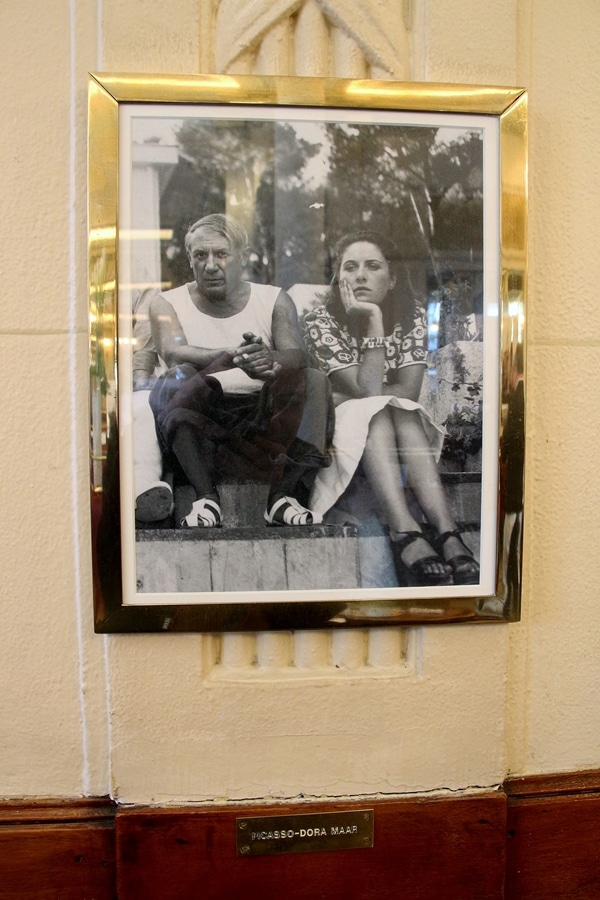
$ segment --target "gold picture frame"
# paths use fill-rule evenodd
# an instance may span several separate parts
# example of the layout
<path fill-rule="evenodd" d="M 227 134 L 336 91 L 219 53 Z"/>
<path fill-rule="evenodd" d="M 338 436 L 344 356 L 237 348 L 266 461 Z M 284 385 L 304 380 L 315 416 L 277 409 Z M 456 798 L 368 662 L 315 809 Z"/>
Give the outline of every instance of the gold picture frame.
<path fill-rule="evenodd" d="M 355 627 L 369 625 L 516 621 L 520 614 L 522 553 L 525 411 L 524 381 L 527 254 L 527 92 L 519 88 L 361 80 L 215 75 L 90 74 L 89 82 L 89 144 L 90 465 L 95 627 L 97 632 L 228 631 Z M 262 141 L 263 128 L 293 127 L 296 141 L 320 163 L 321 175 L 295 172 L 286 183 L 306 192 L 306 206 L 322 211 L 303 247 L 316 246 L 326 259 L 329 238 L 324 229 L 336 175 L 338 213 L 327 220 L 339 237 L 344 201 L 349 217 L 367 223 L 381 214 L 403 218 L 386 180 L 393 171 L 396 195 L 411 205 L 411 227 L 425 249 L 410 262 L 428 311 L 433 309 L 430 334 L 438 333 L 444 316 L 446 343 L 428 343 L 433 400 L 448 390 L 444 419 L 451 459 L 443 475 L 461 510 L 475 510 L 463 524 L 482 567 L 478 584 L 413 588 L 377 579 L 385 536 L 371 507 L 375 531 L 359 518 L 296 530 L 252 527 L 246 534 L 243 500 L 235 499 L 233 531 L 194 529 L 184 535 L 170 523 L 158 528 L 136 527 L 135 466 L 136 429 L 132 375 L 136 336 L 132 297 L 145 290 L 162 291 L 174 283 L 164 276 L 165 257 L 184 259 L 175 238 L 174 216 L 192 184 L 213 188 L 201 158 L 204 144 L 195 152 L 180 144 L 182 123 L 193 132 L 198 122 L 236 140 L 223 188 L 227 212 L 239 201 L 245 166 L 253 166 L 254 188 L 267 185 L 264 158 L 257 175 L 256 154 L 242 157 L 243 140 Z M 370 188 L 358 156 L 341 161 L 344 139 L 357 135 L 366 146 L 377 128 L 390 165 L 379 162 L 372 206 L 359 208 Z M 384 144 L 391 134 L 421 135 L 425 163 L 417 171 L 402 162 L 402 144 Z M 310 254 L 280 249 L 283 273 L 286 253 L 295 265 L 293 284 L 326 284 L 326 279 L 301 272 Z M 282 557 L 286 574 L 271 583 L 248 570 Z M 465 173 L 439 190 L 437 167 L 463 165 Z M 255 263 L 271 273 L 276 251 L 270 246 Z M 453 153 L 470 142 L 476 155 L 461 163 Z M 205 212 L 206 191 L 196 211 L 185 210 L 188 220 Z M 291 194 L 273 200 L 283 218 Z M 192 180 L 174 188 L 176 169 Z M 464 466 L 474 446 L 482 462 Z M 324 202 L 307 203 L 316 196 L 317 184 Z M 216 566 L 207 582 L 203 568 Z M 345 183 L 349 197 L 338 197 Z"/>

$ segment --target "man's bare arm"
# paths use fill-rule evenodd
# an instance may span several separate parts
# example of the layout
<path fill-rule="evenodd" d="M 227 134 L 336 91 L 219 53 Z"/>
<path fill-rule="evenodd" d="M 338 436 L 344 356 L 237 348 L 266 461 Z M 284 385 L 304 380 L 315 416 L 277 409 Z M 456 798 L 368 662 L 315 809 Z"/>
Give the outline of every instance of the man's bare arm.
<path fill-rule="evenodd" d="M 205 368 L 223 356 L 227 368 L 233 366 L 233 356 L 237 348 L 226 348 L 212 349 L 193 346 L 188 343 L 178 318 L 171 304 L 160 295 L 151 301 L 149 312 L 153 338 L 157 351 L 169 368 L 180 364 L 189 363 L 200 370 Z M 230 355 L 231 359 L 227 367 L 226 354 Z"/>

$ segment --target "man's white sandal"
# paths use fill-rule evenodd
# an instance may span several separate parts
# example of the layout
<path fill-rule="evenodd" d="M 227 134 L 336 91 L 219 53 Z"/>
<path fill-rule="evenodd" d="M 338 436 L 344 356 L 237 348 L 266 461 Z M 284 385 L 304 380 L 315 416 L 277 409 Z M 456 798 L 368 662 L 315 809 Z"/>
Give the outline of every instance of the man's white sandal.
<path fill-rule="evenodd" d="M 189 527 L 221 527 L 221 510 L 218 503 L 208 498 L 200 498 L 194 502 L 190 513 L 180 520 L 180 527 L 184 528 Z"/>
<path fill-rule="evenodd" d="M 264 517 L 267 524 L 271 526 L 304 525 L 320 524 L 321 518 L 317 516 L 308 509 L 299 504 L 296 499 L 288 496 L 283 496 L 274 502 L 270 509 L 265 512 Z"/>

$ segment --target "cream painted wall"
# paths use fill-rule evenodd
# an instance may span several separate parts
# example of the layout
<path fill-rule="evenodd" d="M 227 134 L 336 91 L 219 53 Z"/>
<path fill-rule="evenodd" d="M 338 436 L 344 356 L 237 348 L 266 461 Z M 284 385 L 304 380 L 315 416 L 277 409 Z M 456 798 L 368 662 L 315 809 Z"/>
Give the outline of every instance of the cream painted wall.
<path fill-rule="evenodd" d="M 523 623 L 511 630 L 507 732 L 509 768 L 520 773 L 600 766 L 600 706 L 595 701 L 600 689 L 600 633 L 598 627 L 598 585 L 600 577 L 600 460 L 596 446 L 600 409 L 600 395 L 594 388 L 600 363 L 596 286 L 600 274 L 598 199 L 600 191 L 600 62 L 597 51 L 600 28 L 600 7 L 592 0 L 580 0 L 566 8 L 560 2 L 519 4 L 518 76 L 530 89 L 530 187 L 531 209 L 530 245 L 529 392 L 526 592 Z"/>
<path fill-rule="evenodd" d="M 389 632 L 369 644 L 370 668 L 356 663 L 368 639 L 361 631 L 333 642 L 341 673 L 326 668 L 321 635 L 299 638 L 294 651 L 308 663 L 300 675 L 285 665 L 287 637 L 259 636 L 260 678 L 238 663 L 253 652 L 248 637 L 228 642 L 224 658 L 239 664 L 214 670 L 212 640 L 193 635 L 97 636 L 92 633 L 87 481 L 85 140 L 86 72 L 99 70 L 184 72 L 212 68 L 217 47 L 228 46 L 222 34 L 211 31 L 210 0 L 179 0 L 177 7 L 155 0 L 32 0 L 29 4 L 6 0 L 0 13 L 4 126 L 0 138 L 5 204 L 1 223 L 4 296 L 0 330 L 7 396 L 3 442 L 1 572 L 3 624 L 0 634 L 0 796 L 111 794 L 125 802 L 161 802 L 462 789 L 499 783 L 508 772 L 542 772 L 598 766 L 600 658 L 597 606 L 600 473 L 595 448 L 600 411 L 594 376 L 600 367 L 595 310 L 600 227 L 597 221 L 600 67 L 597 57 L 600 8 L 594 0 L 565 4 L 560 0 L 415 0 L 402 4 L 388 0 L 394 26 L 386 37 L 397 49 L 397 75 L 430 80 L 518 84 L 530 89 L 531 155 L 528 472 L 524 610 L 522 623 L 507 626 L 418 629 L 410 634 L 405 665 L 386 666 L 399 635 Z M 345 40 L 358 13 L 372 10 L 374 26 L 383 5 L 375 0 L 332 0 L 323 6 L 342 33 L 336 39 L 354 66 L 365 66 Z M 280 21 L 267 24 L 278 45 L 253 61 L 236 46 L 221 65 L 288 66 L 291 44 Z M 384 74 L 387 43 L 375 31 L 361 51 L 376 74 Z M 254 0 L 256 16 L 275 6 Z M 308 28 L 317 28 L 318 10 L 311 8 Z"/>

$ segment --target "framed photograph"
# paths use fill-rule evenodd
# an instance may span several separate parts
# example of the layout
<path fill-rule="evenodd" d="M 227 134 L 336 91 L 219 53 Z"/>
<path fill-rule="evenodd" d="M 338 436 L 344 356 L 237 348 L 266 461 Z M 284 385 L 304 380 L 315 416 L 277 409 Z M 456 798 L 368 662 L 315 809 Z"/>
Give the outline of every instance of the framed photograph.
<path fill-rule="evenodd" d="M 89 79 L 90 457 L 95 625 L 97 632 L 226 631 L 360 627 L 367 625 L 515 621 L 520 611 L 524 479 L 527 95 L 519 88 L 302 78 L 96 74 Z"/>

